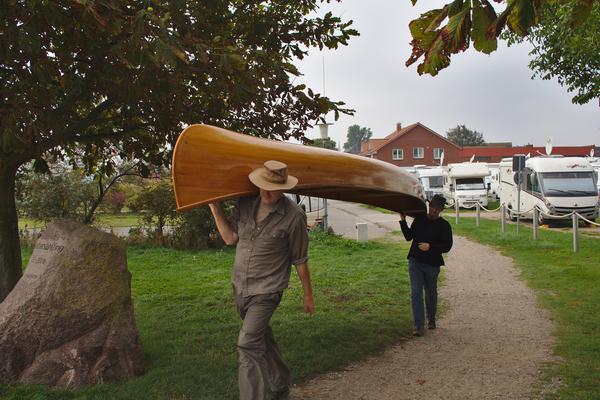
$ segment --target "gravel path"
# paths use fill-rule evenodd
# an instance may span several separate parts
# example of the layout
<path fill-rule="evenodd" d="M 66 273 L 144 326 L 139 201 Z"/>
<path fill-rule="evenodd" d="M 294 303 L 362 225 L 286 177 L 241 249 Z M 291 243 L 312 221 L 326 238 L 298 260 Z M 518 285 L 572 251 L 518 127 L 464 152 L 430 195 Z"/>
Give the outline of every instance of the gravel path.
<path fill-rule="evenodd" d="M 374 399 L 388 400 L 413 399 L 462 399 L 531 399 L 541 390 L 540 371 L 546 361 L 552 361 L 553 339 L 550 334 L 553 327 L 548 314 L 537 306 L 534 293 L 520 279 L 511 259 L 488 247 L 455 236 L 455 245 L 447 257 L 446 280 L 440 291 L 440 298 L 447 303 L 447 309 L 439 318 L 437 330 L 427 332 L 424 337 L 405 340 L 390 348 L 382 355 L 349 365 L 344 370 L 326 374 L 293 389 L 291 399 Z"/>

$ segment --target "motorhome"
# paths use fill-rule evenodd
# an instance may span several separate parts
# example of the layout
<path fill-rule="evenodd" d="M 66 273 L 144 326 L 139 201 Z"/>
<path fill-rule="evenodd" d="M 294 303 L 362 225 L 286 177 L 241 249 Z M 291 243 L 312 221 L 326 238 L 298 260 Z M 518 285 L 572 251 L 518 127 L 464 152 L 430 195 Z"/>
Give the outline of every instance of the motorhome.
<path fill-rule="evenodd" d="M 449 163 L 444 171 L 444 182 L 443 193 L 446 198 L 451 200 L 447 206 L 451 206 L 457 202 L 459 207 L 465 207 L 469 208 L 478 203 L 486 207 L 488 206 L 488 188 L 483 179 L 490 174 L 487 163 L 473 162 L 465 162 L 463 163 Z"/>
<path fill-rule="evenodd" d="M 595 175 L 596 183 L 599 194 L 598 202 L 600 203 L 600 159 L 596 158 L 590 158 L 590 163 L 595 172 Z"/>
<path fill-rule="evenodd" d="M 444 172 L 445 167 L 436 166 L 438 167 L 424 167 L 416 169 L 416 173 L 418 178 L 421 183 L 426 194 L 427 199 L 430 200 L 436 194 L 443 194 Z"/>
<path fill-rule="evenodd" d="M 489 197 L 495 201 L 499 199 L 500 172 L 500 163 L 488 163 L 488 167 L 491 173 L 487 176 L 483 178 L 487 188 L 489 186 L 489 194 L 488 192 Z"/>
<path fill-rule="evenodd" d="M 553 155 L 529 158 L 525 162 L 525 167 L 521 174 L 522 180 L 520 192 L 516 181 L 512 158 L 504 158 L 500 165 L 500 202 L 506 206 L 506 211 L 509 218 L 516 219 L 515 211 L 525 212 L 522 217 L 533 220 L 533 208 L 537 206 L 541 213 L 539 213 L 539 223 L 544 223 L 544 215 L 557 216 L 568 214 L 574 211 L 591 220 L 595 219 L 598 215 L 598 198 L 597 175 L 587 159 L 582 157 L 566 157 Z M 520 195 L 520 207 L 517 202 Z"/>

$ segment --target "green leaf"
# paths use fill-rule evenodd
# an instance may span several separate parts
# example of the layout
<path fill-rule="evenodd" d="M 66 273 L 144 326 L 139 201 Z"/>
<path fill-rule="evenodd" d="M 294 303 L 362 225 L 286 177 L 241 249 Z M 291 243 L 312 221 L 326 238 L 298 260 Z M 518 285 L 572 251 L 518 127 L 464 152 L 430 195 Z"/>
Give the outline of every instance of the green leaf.
<path fill-rule="evenodd" d="M 450 17 L 462 12 L 464 10 L 465 6 L 466 5 L 468 8 L 470 1 L 467 1 L 465 4 L 464 0 L 454 0 L 453 2 L 448 5 L 447 4 L 448 10 L 448 14 Z"/>
<path fill-rule="evenodd" d="M 424 33 L 427 33 L 432 32 L 438 29 L 439 25 L 446 19 L 448 15 L 448 10 L 449 8 L 450 7 L 446 6 L 442 9 L 434 10 L 433 9 L 430 16 L 434 17 L 433 18 L 431 22 L 427 28 L 425 28 Z"/>
<path fill-rule="evenodd" d="M 427 73 L 434 76 L 442 69 L 447 67 L 450 63 L 449 55 L 445 51 L 446 45 L 441 33 L 440 33 L 430 48 L 425 55 L 424 62 L 417 67 L 417 72 L 420 74 Z"/>
<path fill-rule="evenodd" d="M 511 31 L 521 36 L 525 36 L 528 35 L 532 27 L 537 23 L 540 4 L 539 1 L 523 0 L 510 0 L 508 4 L 513 6 L 507 18 L 507 24 Z"/>
<path fill-rule="evenodd" d="M 450 17 L 448 23 L 445 28 L 442 29 L 442 35 L 447 43 L 446 47 L 448 52 L 455 53 L 466 50 L 468 48 L 470 41 L 471 18 L 470 11 L 470 6 L 468 2 L 463 5 L 463 10 Z"/>
<path fill-rule="evenodd" d="M 496 18 L 496 15 L 494 10 L 487 0 L 473 0 L 473 25 L 472 34 L 473 44 L 475 49 L 486 54 L 489 54 L 497 49 L 497 39 L 495 35 L 489 35 L 488 32 L 492 26 Z"/>

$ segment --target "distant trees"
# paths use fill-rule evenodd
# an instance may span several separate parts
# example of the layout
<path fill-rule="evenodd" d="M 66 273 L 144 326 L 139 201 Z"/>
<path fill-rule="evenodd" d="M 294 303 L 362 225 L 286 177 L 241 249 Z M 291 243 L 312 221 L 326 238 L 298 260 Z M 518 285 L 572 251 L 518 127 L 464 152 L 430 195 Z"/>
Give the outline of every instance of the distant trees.
<path fill-rule="evenodd" d="M 347 135 L 347 141 L 344 145 L 344 151 L 350 153 L 355 154 L 360 153 L 361 143 L 366 142 L 371 138 L 372 132 L 370 128 L 365 127 L 361 127 L 358 125 L 353 125 L 348 128 Z"/>
<path fill-rule="evenodd" d="M 311 145 L 311 146 L 316 147 L 324 148 L 328 149 L 337 150 L 337 146 L 334 140 L 333 140 L 329 138 L 321 139 L 323 138 L 317 138 L 319 139 L 314 139 Z"/>
<path fill-rule="evenodd" d="M 480 146 L 486 144 L 482 133 L 468 129 L 465 125 L 457 125 L 456 127 L 451 129 L 447 131 L 447 138 L 452 142 L 462 147 L 465 146 Z"/>

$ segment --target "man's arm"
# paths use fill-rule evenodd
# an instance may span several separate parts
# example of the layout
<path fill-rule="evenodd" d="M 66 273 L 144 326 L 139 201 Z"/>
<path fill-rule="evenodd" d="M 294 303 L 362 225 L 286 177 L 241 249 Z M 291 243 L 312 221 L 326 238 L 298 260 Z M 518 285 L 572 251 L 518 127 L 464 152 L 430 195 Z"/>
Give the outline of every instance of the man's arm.
<path fill-rule="evenodd" d="M 312 288 L 310 274 L 308 266 L 308 262 L 304 262 L 296 265 L 296 269 L 299 277 L 302 283 L 304 294 L 304 312 L 308 314 L 312 314 L 315 312 L 315 308 Z"/>
<path fill-rule="evenodd" d="M 410 228 L 408 225 L 405 218 L 406 218 L 404 213 L 400 212 L 399 215 L 400 219 L 399 221 L 402 232 L 405 238 L 405 240 L 409 241 L 413 240 L 414 236 L 412 228 L 412 225 Z"/>
<path fill-rule="evenodd" d="M 210 203 L 209 207 L 213 215 L 219 233 L 224 241 L 228 245 L 234 245 L 238 240 L 238 234 L 231 227 L 225 216 L 220 203 Z"/>

